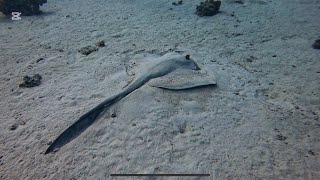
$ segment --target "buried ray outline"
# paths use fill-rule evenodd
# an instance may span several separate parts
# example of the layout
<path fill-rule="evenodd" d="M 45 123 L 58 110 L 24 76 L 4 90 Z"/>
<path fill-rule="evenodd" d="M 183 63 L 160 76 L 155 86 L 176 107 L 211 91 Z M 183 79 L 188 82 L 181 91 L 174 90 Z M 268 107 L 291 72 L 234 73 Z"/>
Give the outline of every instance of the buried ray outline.
<path fill-rule="evenodd" d="M 216 84 L 214 76 L 209 74 L 198 66 L 194 60 L 190 59 L 189 55 L 184 56 L 176 52 L 170 52 L 160 57 L 150 56 L 144 59 L 151 59 L 150 62 L 145 64 L 144 71 L 137 75 L 135 79 L 118 93 L 110 97 L 82 116 L 70 126 L 52 142 L 46 151 L 45 154 L 52 152 L 60 148 L 74 139 L 89 127 L 106 108 L 125 97 L 132 92 L 147 83 L 151 86 L 160 88 L 176 90 Z"/>

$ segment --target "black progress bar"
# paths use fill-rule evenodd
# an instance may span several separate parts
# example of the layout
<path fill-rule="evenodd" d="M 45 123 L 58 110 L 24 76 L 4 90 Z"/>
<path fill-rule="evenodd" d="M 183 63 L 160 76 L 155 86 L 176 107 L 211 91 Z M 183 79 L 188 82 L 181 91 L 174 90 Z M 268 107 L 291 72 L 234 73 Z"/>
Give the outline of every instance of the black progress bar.
<path fill-rule="evenodd" d="M 210 176 L 210 174 L 112 174 L 109 176 Z"/>

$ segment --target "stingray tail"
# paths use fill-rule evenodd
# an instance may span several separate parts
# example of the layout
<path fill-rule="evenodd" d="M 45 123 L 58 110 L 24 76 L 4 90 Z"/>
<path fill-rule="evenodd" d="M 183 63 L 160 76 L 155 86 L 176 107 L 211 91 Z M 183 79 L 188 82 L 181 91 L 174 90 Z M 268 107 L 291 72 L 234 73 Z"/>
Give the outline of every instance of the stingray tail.
<path fill-rule="evenodd" d="M 59 148 L 60 148 L 74 139 L 78 136 L 84 131 L 91 125 L 92 125 L 97 118 L 100 113 L 107 107 L 118 101 L 136 89 L 142 85 L 147 81 L 148 81 L 148 77 L 144 77 L 141 79 L 139 79 L 130 85 L 125 88 L 120 92 L 116 95 L 112 96 L 101 103 L 93 109 L 92 110 L 85 114 L 79 119 L 65 130 L 48 148 L 45 153 L 46 154 L 47 154 L 54 151 Z"/>
<path fill-rule="evenodd" d="M 47 154 L 63 146 L 71 141 L 78 136 L 84 131 L 96 120 L 98 115 L 104 110 L 104 106 L 98 106 L 85 114 L 78 120 L 65 130 L 48 148 L 45 153 L 46 154 Z"/>

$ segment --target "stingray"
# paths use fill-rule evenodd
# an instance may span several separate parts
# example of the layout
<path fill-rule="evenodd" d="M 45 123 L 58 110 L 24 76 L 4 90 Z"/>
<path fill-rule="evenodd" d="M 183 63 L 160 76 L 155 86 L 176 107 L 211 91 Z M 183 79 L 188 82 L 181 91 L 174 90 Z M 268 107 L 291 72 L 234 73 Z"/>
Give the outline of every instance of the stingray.
<path fill-rule="evenodd" d="M 131 69 L 136 69 L 138 71 L 131 83 L 130 83 L 119 92 L 99 104 L 91 110 L 82 116 L 54 140 L 48 148 L 45 153 L 46 154 L 57 150 L 77 137 L 91 125 L 103 111 L 105 109 L 147 83 L 149 86 L 173 90 L 177 90 L 193 88 L 201 86 L 212 85 L 216 84 L 215 77 L 199 67 L 194 60 L 190 58 L 190 54 L 185 56 L 177 52 L 171 52 L 162 56 L 148 55 L 140 59 L 140 64 L 136 63 Z"/>

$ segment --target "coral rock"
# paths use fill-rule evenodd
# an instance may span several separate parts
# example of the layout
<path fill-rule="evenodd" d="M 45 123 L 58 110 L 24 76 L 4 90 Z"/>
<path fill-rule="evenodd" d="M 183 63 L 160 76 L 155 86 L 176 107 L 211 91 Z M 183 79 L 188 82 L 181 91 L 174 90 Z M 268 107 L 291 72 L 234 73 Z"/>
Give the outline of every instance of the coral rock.
<path fill-rule="evenodd" d="M 11 15 L 12 12 L 20 12 L 22 16 L 28 16 L 32 15 L 39 14 L 41 13 L 40 8 L 40 6 L 47 2 L 47 0 L 0 0 L 0 12 L 1 12 L 6 15 Z"/>
<path fill-rule="evenodd" d="M 201 2 L 196 8 L 196 14 L 200 16 L 212 16 L 218 13 L 221 3 L 221 1 L 209 0 L 204 1 L 206 2 Z"/>
<path fill-rule="evenodd" d="M 98 48 L 93 46 L 88 46 L 84 47 L 77 51 L 84 55 L 88 55 L 92 53 L 93 52 L 98 50 Z"/>
<path fill-rule="evenodd" d="M 29 77 L 31 76 L 26 76 L 23 78 L 24 82 L 23 83 L 18 86 L 20 87 L 26 87 L 28 88 L 38 86 L 42 83 L 41 82 L 42 77 L 38 74 L 33 75 L 35 76 Z"/>
<path fill-rule="evenodd" d="M 320 49 L 320 39 L 317 39 L 312 46 L 314 49 Z"/>

